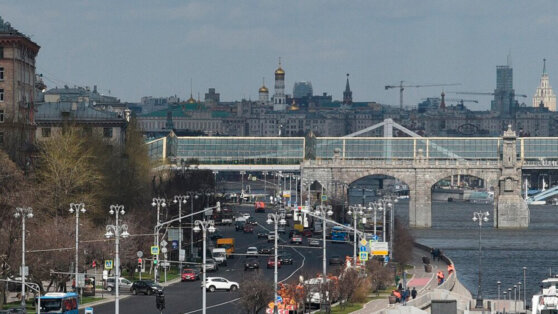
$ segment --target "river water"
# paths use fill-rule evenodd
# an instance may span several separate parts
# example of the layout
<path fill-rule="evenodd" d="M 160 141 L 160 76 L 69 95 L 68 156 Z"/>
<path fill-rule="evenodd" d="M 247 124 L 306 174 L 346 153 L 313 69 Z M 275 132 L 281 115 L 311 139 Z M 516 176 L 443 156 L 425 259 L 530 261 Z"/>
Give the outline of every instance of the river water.
<path fill-rule="evenodd" d="M 478 211 L 490 211 L 490 221 L 482 225 L 482 294 L 484 298 L 497 298 L 498 292 L 497 281 L 501 281 L 501 292 L 521 282 L 521 300 L 523 296 L 523 267 L 527 267 L 526 274 L 527 299 L 529 304 L 532 295 L 539 292 L 540 281 L 548 277 L 550 272 L 558 274 L 558 207 L 549 205 L 530 206 L 530 224 L 528 229 L 518 230 L 502 230 L 493 228 L 493 205 L 472 204 L 468 203 L 434 202 L 432 206 L 432 229 L 414 229 L 412 232 L 417 242 L 433 247 L 440 247 L 447 256 L 453 260 L 460 280 L 475 297 L 477 293 L 479 261 L 479 227 L 478 222 L 472 222 L 473 212 Z M 403 221 L 408 222 L 408 201 L 399 201 L 396 207 L 396 213 Z"/>

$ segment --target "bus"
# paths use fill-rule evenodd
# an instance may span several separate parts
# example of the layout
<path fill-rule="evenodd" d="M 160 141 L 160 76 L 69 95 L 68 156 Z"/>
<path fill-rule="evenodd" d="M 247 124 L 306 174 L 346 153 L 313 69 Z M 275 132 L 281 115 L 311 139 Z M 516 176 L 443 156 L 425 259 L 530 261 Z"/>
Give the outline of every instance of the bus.
<path fill-rule="evenodd" d="M 334 242 L 347 242 L 348 240 L 348 235 L 347 231 L 343 227 L 337 226 L 333 226 L 331 230 L 331 240 Z"/>
<path fill-rule="evenodd" d="M 61 292 L 56 292 L 52 293 L 47 293 L 43 296 L 36 299 L 38 303 L 40 298 L 40 313 L 55 313 L 74 314 L 78 314 L 79 307 L 78 298 L 78 294 L 74 292 L 65 293 Z"/>

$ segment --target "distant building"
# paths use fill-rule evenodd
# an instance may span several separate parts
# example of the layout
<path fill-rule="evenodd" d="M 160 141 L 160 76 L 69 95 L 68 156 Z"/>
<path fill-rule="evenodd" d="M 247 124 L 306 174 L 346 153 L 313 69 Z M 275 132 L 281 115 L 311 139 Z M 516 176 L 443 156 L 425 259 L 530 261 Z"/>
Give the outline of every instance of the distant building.
<path fill-rule="evenodd" d="M 215 92 L 215 88 L 209 88 L 208 93 L 205 93 L 205 96 L 204 101 L 206 106 L 212 107 L 218 105 L 220 102 L 220 94 Z"/>
<path fill-rule="evenodd" d="M 269 91 L 267 87 L 265 85 L 265 81 L 263 78 L 262 82 L 262 86 L 258 89 L 259 103 L 262 105 L 268 105 L 269 103 Z"/>
<path fill-rule="evenodd" d="M 281 111 L 286 110 L 287 107 L 285 91 L 285 72 L 281 66 L 281 61 L 279 58 L 279 65 L 275 73 L 275 93 L 273 97 L 273 109 L 276 111 Z"/>
<path fill-rule="evenodd" d="M 175 95 L 168 97 L 157 97 L 147 96 L 141 97 L 140 105 L 142 108 L 141 113 L 147 113 L 160 110 L 167 108 L 169 104 L 177 104 L 180 102 L 180 98 Z"/>
<path fill-rule="evenodd" d="M 504 66 L 497 66 L 496 88 L 494 91 L 494 99 L 491 105 L 491 111 L 495 112 L 501 115 L 510 115 L 514 114 L 517 106 L 515 99 L 515 92 L 513 88 L 513 70 L 509 64 Z"/>
<path fill-rule="evenodd" d="M 33 147 L 35 128 L 35 94 L 36 82 L 35 63 L 40 47 L 27 36 L 18 31 L 0 17 L 0 148 L 4 148 L 13 160 L 22 165 L 27 164 L 30 160 Z"/>
<path fill-rule="evenodd" d="M 312 83 L 308 81 L 303 81 L 301 82 L 295 82 L 293 89 L 293 98 L 297 99 L 300 98 L 305 98 L 313 96 L 313 92 Z"/>
<path fill-rule="evenodd" d="M 350 89 L 349 78 L 349 74 L 347 73 L 346 85 L 345 90 L 343 93 L 343 104 L 347 106 L 350 106 L 352 103 L 352 92 Z"/>
<path fill-rule="evenodd" d="M 86 103 L 90 106 L 98 109 L 117 113 L 124 115 L 126 108 L 126 104 L 120 102 L 120 100 L 116 97 L 102 94 L 98 92 L 96 84 L 94 85 L 92 91 L 88 86 L 84 87 L 78 86 L 70 87 L 66 85 L 61 88 L 56 87 L 46 91 L 44 94 L 44 103 L 75 102 L 81 103 L 82 102 Z"/>
<path fill-rule="evenodd" d="M 549 77 L 546 71 L 546 59 L 543 59 L 543 70 L 542 75 L 540 80 L 540 84 L 536 91 L 532 101 L 532 107 L 545 107 L 552 111 L 556 111 L 556 97 L 549 82 Z"/>

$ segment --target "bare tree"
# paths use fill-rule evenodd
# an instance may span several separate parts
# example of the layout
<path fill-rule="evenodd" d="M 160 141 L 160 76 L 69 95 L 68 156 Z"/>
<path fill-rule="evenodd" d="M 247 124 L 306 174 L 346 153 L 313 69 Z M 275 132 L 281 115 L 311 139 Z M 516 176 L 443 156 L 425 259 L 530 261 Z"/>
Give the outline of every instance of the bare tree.
<path fill-rule="evenodd" d="M 240 305 L 246 313 L 255 314 L 267 306 L 269 302 L 273 302 L 274 292 L 273 287 L 273 283 L 265 279 L 262 274 L 259 272 L 245 278 L 241 284 L 240 293 Z"/>
<path fill-rule="evenodd" d="M 394 259 L 402 265 L 406 265 L 410 261 L 412 257 L 414 239 L 407 228 L 403 225 L 399 219 L 395 218 L 394 230 L 394 234 L 393 255 Z"/>

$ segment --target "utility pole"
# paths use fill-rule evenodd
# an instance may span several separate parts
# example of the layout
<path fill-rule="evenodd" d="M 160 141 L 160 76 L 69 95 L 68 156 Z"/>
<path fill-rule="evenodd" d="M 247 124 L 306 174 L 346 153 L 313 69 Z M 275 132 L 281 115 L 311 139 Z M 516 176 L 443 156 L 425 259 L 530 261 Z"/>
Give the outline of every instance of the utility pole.
<path fill-rule="evenodd" d="M 159 230 L 157 226 L 159 226 L 160 222 L 160 207 L 166 207 L 166 203 L 164 198 L 153 198 L 151 206 L 157 208 L 157 220 L 155 229 L 156 237 L 156 245 L 158 249 L 159 247 Z M 158 276 L 159 258 L 159 254 L 156 254 L 154 258 L 156 261 L 156 263 L 154 271 L 154 282 L 157 283 L 158 281 Z"/>
<path fill-rule="evenodd" d="M 181 256 L 181 251 L 183 250 L 182 245 L 183 232 L 182 229 L 182 222 L 181 224 L 182 219 L 180 218 L 179 221 L 179 240 L 178 238 L 179 243 L 178 247 L 179 247 L 179 272 L 181 275 L 182 271 L 182 264 L 183 260 L 180 258 Z M 186 204 L 188 196 L 186 195 L 175 195 L 174 198 L 173 202 L 179 206 L 179 217 L 183 217 L 182 216 L 182 211 L 181 207 L 183 203 Z"/>
<path fill-rule="evenodd" d="M 76 217 L 75 228 L 75 279 L 75 284 L 76 292 L 80 292 L 80 298 L 82 294 L 80 291 L 78 287 L 78 277 L 79 271 L 78 267 L 79 263 L 78 264 L 79 250 L 79 214 L 80 212 L 84 214 L 86 211 L 84 203 L 71 203 L 70 206 L 69 212 L 72 213 L 76 212 L 75 213 Z"/>

